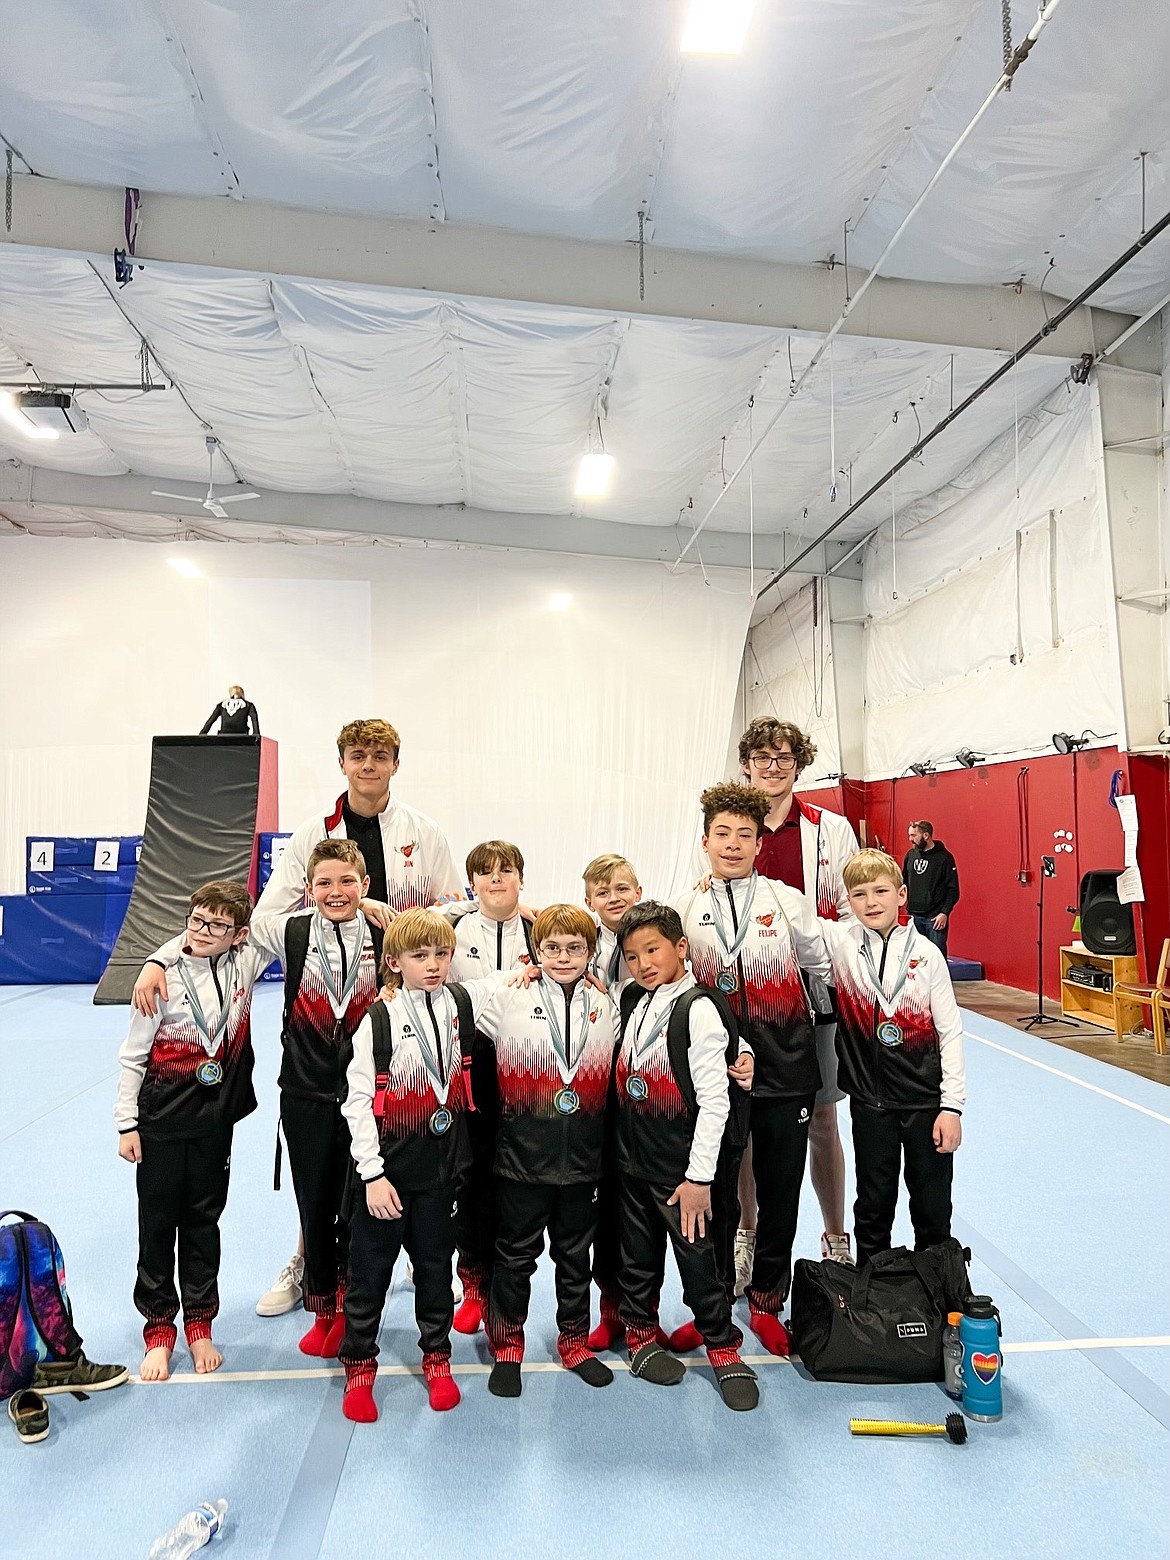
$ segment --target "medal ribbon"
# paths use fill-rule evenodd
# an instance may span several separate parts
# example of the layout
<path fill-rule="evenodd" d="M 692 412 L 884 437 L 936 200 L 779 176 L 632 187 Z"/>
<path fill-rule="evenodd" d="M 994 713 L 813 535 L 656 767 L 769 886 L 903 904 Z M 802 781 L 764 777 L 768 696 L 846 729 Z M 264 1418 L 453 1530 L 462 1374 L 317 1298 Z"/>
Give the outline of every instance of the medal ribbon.
<path fill-rule="evenodd" d="M 643 1029 L 650 1012 L 654 999 L 652 994 L 647 1001 L 645 1009 L 635 1029 L 634 1040 L 631 1059 L 632 1066 L 636 1069 L 641 1065 L 658 1039 L 667 1029 L 673 1007 L 673 1001 L 668 1003 L 654 1024 L 647 1037 L 643 1040 Z"/>
<path fill-rule="evenodd" d="M 315 910 L 313 918 L 313 932 L 323 981 L 336 1019 L 342 1018 L 346 1012 L 360 972 L 362 954 L 364 950 L 365 934 L 361 917 L 350 923 L 333 923 Z M 354 925 L 359 933 L 356 949 L 345 948 L 345 954 L 349 955 L 347 971 L 344 954 L 341 967 L 346 971 L 340 989 L 334 976 L 328 952 L 329 946 L 337 944 L 339 931 L 344 948 L 345 925 Z"/>
<path fill-rule="evenodd" d="M 584 1050 L 589 1020 L 590 1004 L 588 990 L 583 981 L 579 984 L 582 1008 L 581 1039 L 576 1062 L 572 1058 L 571 1052 L 572 1038 L 572 1007 L 576 1002 L 575 995 L 570 1006 L 568 1036 L 562 1036 L 556 1005 L 563 1004 L 563 987 L 542 977 L 539 984 L 542 994 L 554 1051 L 563 1080 L 567 1086 Z"/>
<path fill-rule="evenodd" d="M 709 894 L 717 936 L 729 960 L 736 960 L 752 927 L 751 915 L 759 879 L 754 871 L 748 881 L 748 890 L 737 930 L 729 942 L 727 925 L 716 884 L 712 883 Z M 731 884 L 731 892 L 734 897 L 734 885 L 732 880 L 724 880 Z"/>
<path fill-rule="evenodd" d="M 399 1000 L 404 1001 L 419 1039 L 419 1050 L 425 1067 L 435 1086 L 437 1095 L 445 1102 L 449 1085 L 450 1073 L 447 1059 L 453 1051 L 453 1023 L 451 1002 L 446 991 L 442 989 L 443 1003 L 441 1037 L 436 1037 L 437 1065 L 430 1055 L 428 1041 L 428 1033 L 435 1033 L 429 1024 L 425 1029 L 410 994 L 404 986 L 399 990 Z M 428 1014 L 434 1014 L 433 1005 L 428 1005 Z"/>
<path fill-rule="evenodd" d="M 876 1001 L 885 1017 L 889 1018 L 896 1012 L 907 977 L 910 960 L 914 952 L 916 931 L 911 927 L 908 931 L 905 946 L 894 979 L 891 993 L 887 996 L 879 975 L 867 934 L 863 932 L 861 947 L 861 960 L 874 991 Z"/>
<path fill-rule="evenodd" d="M 218 1048 L 227 1026 L 237 980 L 237 966 L 235 954 L 233 950 L 223 958 L 228 978 L 223 983 L 224 996 L 222 1000 L 222 1006 L 213 1029 L 209 1027 L 195 986 L 182 960 L 178 962 L 177 968 L 189 1000 L 192 1018 L 205 1043 L 209 1055 L 213 1055 Z"/>

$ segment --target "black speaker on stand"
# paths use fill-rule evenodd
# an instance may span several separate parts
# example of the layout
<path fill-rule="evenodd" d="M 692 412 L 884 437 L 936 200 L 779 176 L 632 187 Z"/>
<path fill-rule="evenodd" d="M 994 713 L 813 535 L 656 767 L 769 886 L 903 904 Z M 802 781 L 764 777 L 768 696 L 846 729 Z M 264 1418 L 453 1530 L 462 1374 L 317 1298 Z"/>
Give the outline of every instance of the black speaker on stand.
<path fill-rule="evenodd" d="M 1044 945 L 1044 888 L 1046 880 L 1056 876 L 1056 862 L 1054 856 L 1041 856 L 1041 873 L 1039 885 L 1037 946 L 1038 952 L 1037 993 L 1037 1007 L 1035 1013 L 1019 1020 L 1026 1030 L 1047 1024 L 1070 1022 L 1062 1017 L 1055 1017 L 1044 1013 L 1043 967 Z"/>

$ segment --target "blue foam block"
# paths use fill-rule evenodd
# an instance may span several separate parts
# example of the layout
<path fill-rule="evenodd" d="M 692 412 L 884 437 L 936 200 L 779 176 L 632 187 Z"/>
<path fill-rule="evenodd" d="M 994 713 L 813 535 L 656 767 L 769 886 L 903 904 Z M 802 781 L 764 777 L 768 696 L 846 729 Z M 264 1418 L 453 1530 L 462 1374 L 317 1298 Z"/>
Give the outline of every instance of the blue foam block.
<path fill-rule="evenodd" d="M 98 980 L 110 956 L 129 903 L 129 891 L 108 894 L 90 893 L 0 897 L 0 984 L 92 983 Z"/>
<path fill-rule="evenodd" d="M 985 978 L 983 965 L 979 962 L 955 956 L 948 955 L 948 965 L 953 982 L 974 981 L 981 981 Z"/>
<path fill-rule="evenodd" d="M 131 891 L 134 883 L 143 836 L 61 837 L 42 835 L 26 837 L 26 892 L 30 895 L 48 894 L 106 894 Z"/>

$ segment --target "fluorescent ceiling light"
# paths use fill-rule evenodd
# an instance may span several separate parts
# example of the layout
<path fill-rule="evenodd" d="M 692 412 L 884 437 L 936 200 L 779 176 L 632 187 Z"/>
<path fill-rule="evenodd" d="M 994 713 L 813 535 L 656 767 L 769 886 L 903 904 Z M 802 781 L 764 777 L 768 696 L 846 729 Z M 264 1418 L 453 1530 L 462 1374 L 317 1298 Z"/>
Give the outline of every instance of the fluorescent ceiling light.
<path fill-rule="evenodd" d="M 579 467 L 575 491 L 576 496 L 580 498 L 601 498 L 607 494 L 612 476 L 614 465 L 614 456 L 603 453 L 590 453 L 583 456 Z"/>
<path fill-rule="evenodd" d="M 551 595 L 549 601 L 549 609 L 555 611 L 566 611 L 571 604 L 573 598 L 571 593 L 565 592 L 558 592 Z"/>
<path fill-rule="evenodd" d="M 756 0 L 691 0 L 681 44 L 681 52 L 693 54 L 737 54 L 741 52 Z"/>
<path fill-rule="evenodd" d="M 203 578 L 202 572 L 194 562 L 187 558 L 181 557 L 173 557 L 168 560 L 170 567 L 183 577 L 189 579 Z"/>
<path fill-rule="evenodd" d="M 0 418 L 28 438 L 54 440 L 60 437 L 59 431 L 54 428 L 37 426 L 20 409 L 11 393 L 4 391 L 0 393 Z"/>

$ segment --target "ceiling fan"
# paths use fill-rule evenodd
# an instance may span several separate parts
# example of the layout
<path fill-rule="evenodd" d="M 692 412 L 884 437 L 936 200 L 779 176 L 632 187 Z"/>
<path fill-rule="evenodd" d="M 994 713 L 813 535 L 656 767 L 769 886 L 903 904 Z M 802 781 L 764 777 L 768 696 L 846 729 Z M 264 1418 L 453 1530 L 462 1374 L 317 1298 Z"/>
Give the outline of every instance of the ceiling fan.
<path fill-rule="evenodd" d="M 182 495 L 175 493 L 152 490 L 152 496 L 161 497 L 191 504 L 198 504 L 217 518 L 224 519 L 229 518 L 227 510 L 222 506 L 256 499 L 262 496 L 254 492 L 230 495 L 222 499 L 216 499 L 213 480 L 214 458 L 219 448 L 219 441 L 213 436 L 208 436 L 205 440 L 209 461 L 209 482 L 206 497 L 201 500 L 191 495 Z"/>

